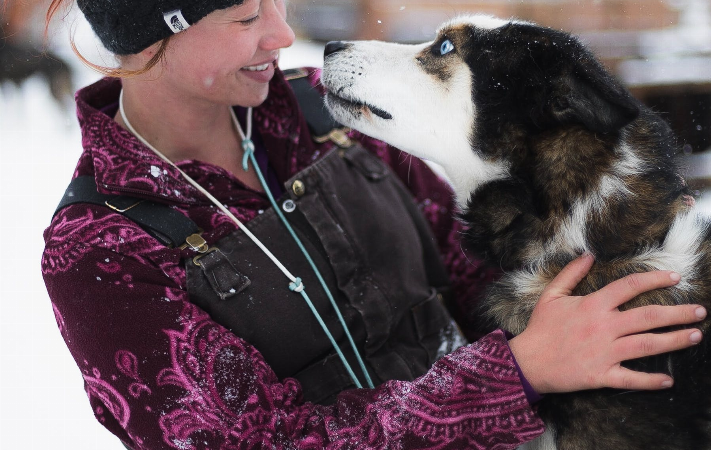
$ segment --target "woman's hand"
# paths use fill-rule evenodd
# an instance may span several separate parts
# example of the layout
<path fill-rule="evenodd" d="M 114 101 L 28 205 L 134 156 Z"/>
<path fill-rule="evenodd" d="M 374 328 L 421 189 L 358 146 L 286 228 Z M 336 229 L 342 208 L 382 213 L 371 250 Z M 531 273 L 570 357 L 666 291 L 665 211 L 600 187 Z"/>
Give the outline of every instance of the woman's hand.
<path fill-rule="evenodd" d="M 525 377 L 538 393 L 570 392 L 580 390 L 606 387 L 637 390 L 650 390 L 671 387 L 673 379 L 665 374 L 651 374 L 633 371 L 619 365 L 624 361 L 686 348 L 701 341 L 702 333 L 697 329 L 686 329 L 662 333 L 645 333 L 660 327 L 695 323 L 706 317 L 706 310 L 698 305 L 662 306 L 647 306 L 621 311 L 617 307 L 638 295 L 651 290 L 673 286 L 679 282 L 681 276 L 671 271 L 661 271 L 633 274 L 616 281 L 593 293 L 583 297 L 571 296 L 572 291 L 588 272 L 595 259 L 590 255 L 583 255 L 566 266 L 544 291 L 525 330 L 510 341 L 510 347 Z"/>

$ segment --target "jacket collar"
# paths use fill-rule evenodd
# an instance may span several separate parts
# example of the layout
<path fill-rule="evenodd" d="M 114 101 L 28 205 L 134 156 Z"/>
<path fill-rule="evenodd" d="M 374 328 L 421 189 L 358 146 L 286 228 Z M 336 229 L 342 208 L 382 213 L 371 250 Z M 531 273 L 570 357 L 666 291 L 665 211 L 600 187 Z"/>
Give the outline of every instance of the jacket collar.
<path fill-rule="evenodd" d="M 78 117 L 82 133 L 82 143 L 84 150 L 76 175 L 93 173 L 99 191 L 103 193 L 118 193 L 170 203 L 192 204 L 203 203 L 207 201 L 198 191 L 186 182 L 178 171 L 163 161 L 133 135 L 112 120 L 118 106 L 118 99 L 121 88 L 121 79 L 104 78 L 78 92 L 76 97 Z M 255 131 L 260 134 L 268 152 L 270 162 L 280 180 L 285 180 L 308 161 L 310 155 L 296 154 L 301 141 L 300 153 L 310 153 L 314 150 L 295 98 L 281 72 L 278 69 L 270 85 L 270 92 L 266 101 L 254 110 L 254 121 Z M 234 201 L 237 190 L 244 196 L 246 188 L 222 168 L 198 161 L 182 161 L 177 165 L 203 186 L 219 184 L 228 189 L 216 190 L 218 199 L 223 195 Z"/>

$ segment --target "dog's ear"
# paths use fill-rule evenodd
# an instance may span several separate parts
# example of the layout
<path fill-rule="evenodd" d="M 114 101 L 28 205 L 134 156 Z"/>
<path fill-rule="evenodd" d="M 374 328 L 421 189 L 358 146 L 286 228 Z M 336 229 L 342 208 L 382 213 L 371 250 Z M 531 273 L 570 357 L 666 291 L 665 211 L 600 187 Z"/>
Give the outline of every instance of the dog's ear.
<path fill-rule="evenodd" d="M 564 123 L 579 123 L 596 132 L 605 134 L 616 132 L 636 118 L 639 113 L 639 107 L 637 102 L 621 84 L 607 73 L 595 59 L 585 59 L 577 62 L 575 69 L 563 77 L 558 90 L 550 101 L 551 111 L 556 119 Z"/>

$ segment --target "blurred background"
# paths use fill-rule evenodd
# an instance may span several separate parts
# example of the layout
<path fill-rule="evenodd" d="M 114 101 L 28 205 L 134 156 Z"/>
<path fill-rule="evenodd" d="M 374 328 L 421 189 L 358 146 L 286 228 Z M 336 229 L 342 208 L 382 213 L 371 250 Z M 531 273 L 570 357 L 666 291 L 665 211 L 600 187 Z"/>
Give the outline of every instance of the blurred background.
<path fill-rule="evenodd" d="M 42 234 L 67 185 L 81 150 L 80 137 L 73 109 L 73 91 L 100 78 L 98 74 L 83 66 L 70 48 L 70 35 L 85 58 L 98 65 L 115 66 L 114 58 L 102 48 L 76 8 L 58 13 L 45 39 L 43 22 L 48 0 L 5 0 L 0 9 L 0 240 L 5 250 L 0 262 L 0 449 L 123 449 L 119 442 L 95 421 L 82 387 L 81 375 L 60 337 L 41 277 L 39 263 L 43 245 Z M 321 66 L 323 46 L 328 40 L 371 39 L 407 42 L 429 41 L 440 23 L 462 13 L 487 13 L 506 18 L 513 17 L 572 32 L 589 45 L 609 69 L 629 87 L 633 94 L 660 113 L 671 125 L 679 139 L 680 156 L 691 184 L 699 193 L 698 206 L 711 213 L 711 15 L 711 0 L 352 0 L 288 0 L 289 20 L 299 37 L 295 46 L 282 52 L 281 67 Z"/>

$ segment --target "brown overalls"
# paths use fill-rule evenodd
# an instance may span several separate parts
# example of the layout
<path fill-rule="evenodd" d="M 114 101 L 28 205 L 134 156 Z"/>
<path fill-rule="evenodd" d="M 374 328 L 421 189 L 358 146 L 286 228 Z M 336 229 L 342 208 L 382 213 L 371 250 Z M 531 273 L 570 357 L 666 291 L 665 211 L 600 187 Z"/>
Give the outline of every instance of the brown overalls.
<path fill-rule="evenodd" d="M 375 385 L 391 379 L 411 380 L 424 374 L 437 359 L 466 343 L 443 303 L 447 291 L 448 279 L 430 229 L 407 189 L 383 162 L 356 143 L 348 148 L 337 148 L 286 182 L 287 192 L 277 202 L 318 267 L 341 311 Z M 238 230 L 218 241 L 214 250 L 196 259 L 186 259 L 188 289 L 191 301 L 205 310 L 215 320 L 257 348 L 280 378 L 293 377 L 300 381 L 306 401 L 329 404 L 340 391 L 354 386 L 330 342 L 302 297 L 288 288 L 289 281 L 251 240 Z M 301 278 L 309 296 L 363 384 L 364 379 L 342 328 L 313 271 L 271 207 L 246 225 L 294 275 Z"/>

